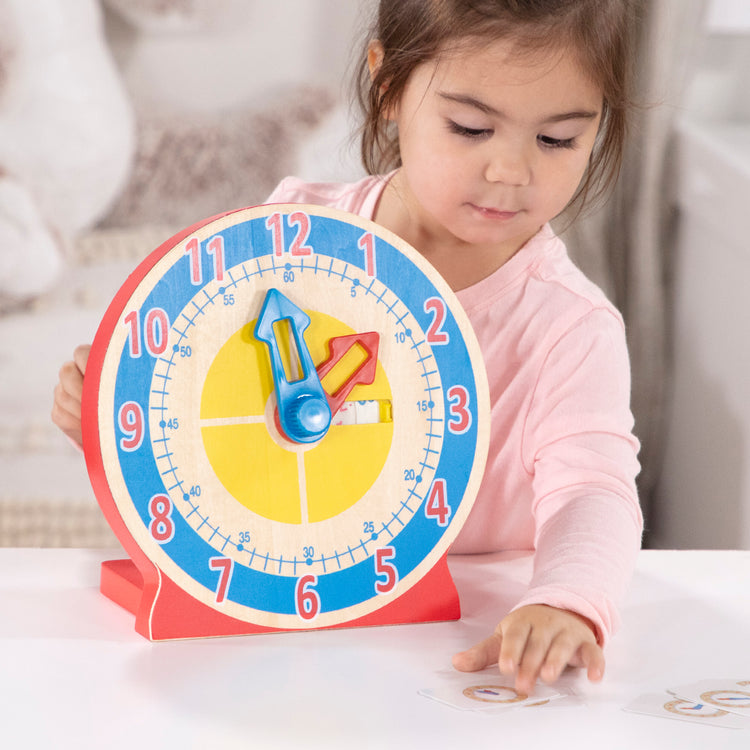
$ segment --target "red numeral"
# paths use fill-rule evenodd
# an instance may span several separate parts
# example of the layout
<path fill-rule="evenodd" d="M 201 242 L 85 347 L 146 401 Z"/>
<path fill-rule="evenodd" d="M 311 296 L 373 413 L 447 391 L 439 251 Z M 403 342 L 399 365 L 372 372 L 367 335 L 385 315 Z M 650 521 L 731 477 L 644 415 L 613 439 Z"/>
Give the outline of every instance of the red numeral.
<path fill-rule="evenodd" d="M 292 256 L 307 256 L 312 255 L 313 251 L 312 247 L 306 244 L 310 231 L 310 218 L 305 212 L 293 212 L 289 219 L 290 225 L 295 225 L 299 228 L 290 248 L 290 252 Z"/>
<path fill-rule="evenodd" d="M 146 339 L 145 337 L 146 350 L 153 356 L 159 356 L 166 350 L 168 343 L 169 320 L 165 311 L 160 308 L 154 308 L 148 312 L 145 322 L 145 327 Z"/>
<path fill-rule="evenodd" d="M 376 273 L 375 244 L 374 236 L 369 231 L 362 236 L 358 242 L 358 247 L 365 252 L 365 269 L 368 277 L 374 277 Z"/>
<path fill-rule="evenodd" d="M 223 236 L 217 235 L 210 240 L 207 245 L 207 252 L 213 256 L 214 277 L 216 281 L 223 281 L 225 268 L 224 253 L 224 243 Z"/>
<path fill-rule="evenodd" d="M 224 254 L 224 241 L 222 235 L 217 235 L 208 242 L 206 248 L 207 252 L 213 256 L 214 275 L 215 281 L 223 281 L 225 269 Z M 190 267 L 191 283 L 199 286 L 202 282 L 202 272 L 200 244 L 197 238 L 192 238 L 185 244 L 184 253 L 190 255 Z"/>
<path fill-rule="evenodd" d="M 233 570 L 233 560 L 225 557 L 211 557 L 209 560 L 209 569 L 221 571 L 216 591 L 216 597 L 215 602 L 219 604 L 225 601 L 227 592 L 230 584 Z"/>
<path fill-rule="evenodd" d="M 449 411 L 451 418 L 448 423 L 448 427 L 451 432 L 455 434 L 463 434 L 471 427 L 472 421 L 472 415 L 468 408 L 469 402 L 469 394 L 466 388 L 459 385 L 450 387 L 447 393 L 450 404 Z"/>
<path fill-rule="evenodd" d="M 153 308 L 147 313 L 145 321 L 145 344 L 147 352 L 152 356 L 156 357 L 164 353 L 168 345 L 169 320 L 165 311 L 160 308 Z M 124 323 L 128 329 L 129 353 L 132 358 L 138 358 L 141 354 L 141 337 L 139 312 L 135 310 L 127 314 L 124 319 Z"/>
<path fill-rule="evenodd" d="M 425 502 L 425 515 L 429 518 L 434 518 L 441 527 L 447 525 L 451 513 L 451 509 L 447 501 L 447 493 L 445 479 L 435 479 Z"/>
<path fill-rule="evenodd" d="M 426 313 L 432 313 L 432 321 L 427 332 L 427 342 L 432 345 L 441 345 L 448 344 L 450 339 L 448 333 L 442 330 L 446 316 L 446 311 L 445 302 L 440 297 L 433 297 L 426 300 L 424 304 L 424 309 Z"/>
<path fill-rule="evenodd" d="M 290 254 L 295 257 L 313 255 L 313 248 L 307 243 L 311 227 L 309 215 L 301 211 L 296 211 L 289 216 L 289 225 L 297 227 L 297 231 L 289 249 Z M 284 219 L 282 214 L 275 213 L 268 217 L 265 224 L 267 229 L 271 231 L 274 253 L 277 257 L 281 257 L 286 251 L 284 236 Z"/>
<path fill-rule="evenodd" d="M 130 358 L 136 358 L 141 357 L 139 320 L 139 312 L 135 310 L 127 314 L 124 319 L 124 323 L 129 329 L 128 336 Z"/>
<path fill-rule="evenodd" d="M 121 406 L 118 413 L 118 422 L 120 429 L 125 435 L 120 441 L 120 448 L 128 453 L 137 450 L 142 445 L 144 434 L 144 416 L 141 406 L 136 402 L 128 401 Z"/>
<path fill-rule="evenodd" d="M 164 494 L 158 494 L 152 497 L 148 507 L 151 522 L 149 526 L 149 531 L 153 539 L 160 544 L 168 543 L 174 536 L 175 528 L 171 516 L 173 507 L 169 496 Z"/>
<path fill-rule="evenodd" d="M 388 546 L 377 549 L 375 555 L 375 570 L 376 576 L 385 578 L 385 580 L 375 580 L 375 590 L 377 594 L 386 594 L 393 590 L 398 582 L 398 571 L 395 565 L 391 561 L 395 556 L 395 548 Z"/>
<path fill-rule="evenodd" d="M 281 257 L 284 252 L 283 223 L 283 219 L 282 215 L 278 213 L 274 213 L 266 219 L 265 227 L 272 232 L 272 240 L 274 253 L 277 257 Z"/>
<path fill-rule="evenodd" d="M 191 282 L 194 285 L 200 285 L 202 282 L 202 272 L 200 250 L 200 245 L 197 238 L 193 237 L 185 245 L 184 253 L 190 255 L 190 260 Z"/>
<path fill-rule="evenodd" d="M 295 600 L 297 614 L 303 619 L 309 621 L 313 620 L 318 614 L 320 610 L 320 598 L 317 592 L 313 587 L 317 584 L 317 575 L 308 574 L 299 578 L 296 585 Z"/>

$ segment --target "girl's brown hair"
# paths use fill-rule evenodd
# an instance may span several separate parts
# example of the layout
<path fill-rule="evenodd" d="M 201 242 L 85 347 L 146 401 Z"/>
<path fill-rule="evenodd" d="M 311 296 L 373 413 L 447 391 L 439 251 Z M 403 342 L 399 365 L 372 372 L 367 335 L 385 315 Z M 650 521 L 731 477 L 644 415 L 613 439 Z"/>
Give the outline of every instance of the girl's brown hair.
<path fill-rule="evenodd" d="M 397 105 L 411 74 L 417 66 L 436 58 L 451 45 L 474 40 L 479 44 L 510 38 L 519 52 L 546 49 L 553 53 L 563 47 L 571 47 L 576 50 L 583 68 L 603 92 L 603 109 L 599 133 L 590 160 L 588 170 L 571 203 L 584 204 L 606 192 L 619 175 L 632 96 L 633 33 L 636 0 L 380 0 L 377 17 L 369 39 L 378 41 L 383 49 L 382 63 L 372 76 L 368 67 L 367 55 L 363 55 L 357 78 L 359 100 L 364 112 L 361 146 L 362 163 L 370 174 L 381 173 L 400 166 L 398 138 L 385 114 Z"/>

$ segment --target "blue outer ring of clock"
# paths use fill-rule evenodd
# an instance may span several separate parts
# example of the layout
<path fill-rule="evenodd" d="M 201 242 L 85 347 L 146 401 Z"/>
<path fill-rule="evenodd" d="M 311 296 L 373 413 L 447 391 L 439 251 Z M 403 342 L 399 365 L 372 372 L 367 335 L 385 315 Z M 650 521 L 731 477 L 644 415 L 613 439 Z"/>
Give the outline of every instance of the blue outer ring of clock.
<path fill-rule="evenodd" d="M 357 544 L 321 557 L 326 572 L 319 575 L 315 587 L 320 599 L 320 612 L 336 611 L 372 599 L 376 580 L 372 556 L 377 548 L 388 545 L 396 551 L 392 560 L 401 582 L 434 549 L 448 528 L 418 510 L 431 486 L 417 479 L 406 488 L 400 501 L 410 512 L 409 521 L 383 525 L 372 537 L 360 538 Z M 328 217 L 312 214 L 309 241 L 316 254 L 288 261 L 273 258 L 273 246 L 262 216 L 234 225 L 212 235 L 223 234 L 228 289 L 253 274 L 267 274 L 252 264 L 253 259 L 271 255 L 275 275 L 290 271 L 305 273 L 330 272 L 334 259 L 364 271 L 364 254 L 356 245 L 363 232 L 361 227 Z M 445 403 L 446 422 L 442 426 L 442 446 L 434 475 L 446 481 L 446 499 L 453 519 L 466 489 L 477 443 L 477 396 L 469 352 L 448 306 L 442 330 L 450 336 L 448 345 L 432 346 L 415 340 L 402 322 L 401 326 L 413 346 L 424 346 L 425 382 L 429 383 L 429 365 L 433 358 L 443 384 L 461 384 L 469 394 L 467 408 L 472 417 L 468 429 L 458 436 L 446 428 L 449 403 Z M 295 615 L 295 588 L 298 578 L 307 571 L 308 561 L 304 557 L 276 558 L 258 552 L 253 567 L 235 563 L 227 599 L 255 610 Z M 150 525 L 149 500 L 158 493 L 169 493 L 182 484 L 178 466 L 163 474 L 157 466 L 155 453 L 162 449 L 168 454 L 167 430 L 151 438 L 147 419 L 141 448 L 131 452 L 123 451 L 116 435 L 120 469 L 131 499 L 146 529 Z M 176 503 L 171 518 L 176 530 L 171 540 L 160 546 L 181 570 L 211 591 L 216 591 L 217 573 L 209 567 L 208 560 L 232 545 L 234 560 L 243 546 L 216 527 L 209 544 L 187 521 Z M 401 252 L 376 234 L 377 278 L 402 302 L 425 331 L 433 320 L 421 303 L 428 298 L 441 296 L 430 280 Z M 172 266 L 162 275 L 139 309 L 141 318 L 154 306 L 164 309 L 175 332 L 179 329 L 181 315 L 200 289 L 189 282 L 189 258 L 180 252 Z M 120 405 L 128 401 L 149 405 L 156 359 L 146 353 L 131 359 L 125 345 L 118 364 L 114 398 L 114 425 Z M 161 357 L 169 367 L 177 366 L 178 342 Z M 213 278 L 206 252 L 202 252 L 203 276 L 208 284 Z M 200 512 L 185 492 L 186 511 Z M 346 272 L 336 271 L 343 283 L 352 283 Z M 407 304 L 412 298 L 421 302 L 414 306 Z M 163 377 L 165 391 L 169 377 Z M 352 563 L 361 554 L 362 560 Z"/>

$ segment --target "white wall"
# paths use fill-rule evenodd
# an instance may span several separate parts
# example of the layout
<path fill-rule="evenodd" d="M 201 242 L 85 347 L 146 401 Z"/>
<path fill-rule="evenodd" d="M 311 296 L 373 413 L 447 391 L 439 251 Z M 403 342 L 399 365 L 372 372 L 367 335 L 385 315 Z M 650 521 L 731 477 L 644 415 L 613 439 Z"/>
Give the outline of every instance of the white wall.
<path fill-rule="evenodd" d="M 107 30 L 114 53 L 129 88 L 140 101 L 168 108 L 204 111 L 220 110 L 273 94 L 276 90 L 303 82 L 323 85 L 338 92 L 351 64 L 354 46 L 361 36 L 361 29 L 373 0 L 284 0 L 280 2 L 265 0 L 239 0 L 225 7 L 224 13 L 197 28 L 186 26 L 171 29 L 165 26 L 138 29 L 115 12 L 107 13 Z"/>
<path fill-rule="evenodd" d="M 730 34 L 745 31 L 750 31 L 750 2 L 746 0 L 710 0 L 707 12 L 707 25 L 710 31 Z"/>
<path fill-rule="evenodd" d="M 696 64 L 696 74 L 688 95 L 687 105 L 692 115 L 703 120 L 750 120 L 750 83 L 747 78 L 750 71 L 750 0 L 710 0 L 707 7 L 705 24 L 707 35 L 699 49 Z"/>

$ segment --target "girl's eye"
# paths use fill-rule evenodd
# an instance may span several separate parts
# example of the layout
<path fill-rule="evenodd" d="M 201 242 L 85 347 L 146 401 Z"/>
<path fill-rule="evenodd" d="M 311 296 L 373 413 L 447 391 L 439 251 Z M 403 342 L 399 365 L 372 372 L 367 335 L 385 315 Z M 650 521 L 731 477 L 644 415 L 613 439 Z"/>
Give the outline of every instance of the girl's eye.
<path fill-rule="evenodd" d="M 544 148 L 551 149 L 569 149 L 574 148 L 576 144 L 576 138 L 559 139 L 544 135 L 540 135 L 536 137 L 538 141 Z"/>
<path fill-rule="evenodd" d="M 448 121 L 449 128 L 452 133 L 465 137 L 474 139 L 488 136 L 493 132 L 489 129 L 478 129 L 467 127 L 453 121 Z"/>

